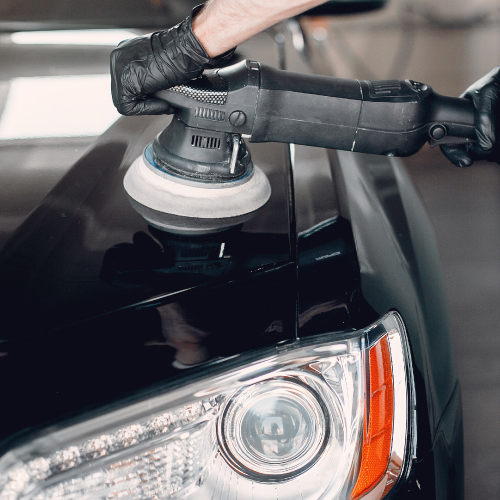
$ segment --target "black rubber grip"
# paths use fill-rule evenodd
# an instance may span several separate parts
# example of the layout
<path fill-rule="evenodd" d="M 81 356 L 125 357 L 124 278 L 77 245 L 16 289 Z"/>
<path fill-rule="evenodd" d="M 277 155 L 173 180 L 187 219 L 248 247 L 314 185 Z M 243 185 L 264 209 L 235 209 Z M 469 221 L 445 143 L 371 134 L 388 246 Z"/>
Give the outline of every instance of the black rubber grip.
<path fill-rule="evenodd" d="M 352 80 L 313 76 L 277 70 L 261 65 L 261 82 L 254 124 L 250 141 L 255 142 L 289 142 L 313 146 L 332 147 L 339 149 L 350 149 L 353 142 L 360 111 L 362 94 L 359 82 Z"/>

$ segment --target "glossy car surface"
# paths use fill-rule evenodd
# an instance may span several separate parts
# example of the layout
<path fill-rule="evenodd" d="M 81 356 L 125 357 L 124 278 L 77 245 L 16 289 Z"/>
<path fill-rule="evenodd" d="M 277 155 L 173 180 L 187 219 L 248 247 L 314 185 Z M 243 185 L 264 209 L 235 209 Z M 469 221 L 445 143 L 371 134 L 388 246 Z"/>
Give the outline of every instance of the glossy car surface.
<path fill-rule="evenodd" d="M 202 378 L 218 361 L 253 350 L 324 333 L 363 329 L 392 309 L 401 313 L 408 331 L 416 386 L 417 446 L 408 480 L 395 491 L 395 498 L 459 498 L 462 493 L 462 467 L 460 394 L 451 350 L 440 269 L 434 241 L 423 207 L 401 163 L 397 159 L 315 149 L 285 144 L 248 144 L 254 161 L 267 174 L 272 186 L 272 198 L 257 217 L 228 232 L 194 239 L 155 231 L 131 208 L 121 184 L 128 166 L 166 125 L 171 117 L 122 117 L 94 142 L 83 139 L 5 139 L 0 147 L 0 162 L 15 158 L 14 166 L 0 171 L 3 204 L 0 262 L 0 308 L 3 321 L 0 348 L 0 380 L 9 381 L 1 385 L 0 450 L 2 454 L 34 432 L 73 418 L 80 420 L 124 399 Z M 292 20 L 262 34 L 238 48 L 237 57 L 252 59 L 284 69 L 318 73 L 324 69 L 312 64 L 299 24 Z M 24 164 L 27 149 L 35 156 L 46 150 L 51 160 L 60 155 L 68 165 L 79 157 L 59 182 Z M 75 55 L 86 59 L 92 51 L 102 59 L 107 49 L 67 47 L 77 71 L 93 73 L 95 63 L 75 64 Z M 5 42 L 3 52 L 17 61 L 23 48 Z M 9 77 L 28 76 L 27 65 L 11 64 Z M 58 47 L 39 46 L 40 56 L 51 58 Z M 56 71 L 65 71 L 57 54 Z M 208 363 L 185 371 L 179 367 Z"/>

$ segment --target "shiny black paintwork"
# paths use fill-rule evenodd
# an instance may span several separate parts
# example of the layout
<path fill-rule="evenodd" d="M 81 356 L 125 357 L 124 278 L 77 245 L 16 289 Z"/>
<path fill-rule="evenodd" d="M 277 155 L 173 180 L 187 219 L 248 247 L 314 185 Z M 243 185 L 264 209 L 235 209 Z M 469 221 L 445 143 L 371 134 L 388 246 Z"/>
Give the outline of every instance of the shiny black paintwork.
<path fill-rule="evenodd" d="M 3 321 L 0 363 L 1 399 L 6 410 L 2 412 L 0 430 L 2 452 L 27 431 L 58 422 L 71 415 L 84 418 L 85 413 L 161 385 L 200 375 L 200 369 L 179 373 L 171 361 L 205 361 L 328 331 L 344 331 L 366 326 L 389 309 L 398 309 L 407 324 L 416 378 L 418 435 L 417 452 L 409 480 L 395 495 L 407 498 L 459 498 L 461 490 L 461 426 L 458 383 L 454 366 L 438 259 L 433 236 L 418 197 L 399 160 L 288 147 L 280 144 L 250 144 L 254 162 L 267 172 L 273 188 L 273 197 L 262 213 L 238 229 L 208 238 L 193 240 L 156 234 L 129 206 L 121 184 L 125 170 L 168 121 L 169 117 L 121 118 L 89 150 L 24 222 L 7 237 L 0 256 L 1 309 Z M 263 49 L 278 32 L 267 32 L 240 49 L 240 55 L 297 71 L 310 71 L 284 30 L 285 40 L 278 36 L 274 54 Z"/>

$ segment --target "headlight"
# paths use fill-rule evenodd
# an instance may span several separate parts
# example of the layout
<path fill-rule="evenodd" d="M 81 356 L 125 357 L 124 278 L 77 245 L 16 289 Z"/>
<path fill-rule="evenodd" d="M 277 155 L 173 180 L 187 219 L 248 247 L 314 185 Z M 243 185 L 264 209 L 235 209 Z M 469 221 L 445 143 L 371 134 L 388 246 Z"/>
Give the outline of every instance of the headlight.
<path fill-rule="evenodd" d="M 414 436 L 412 373 L 403 323 L 397 313 L 390 313 L 368 329 L 352 333 L 324 335 L 241 357 L 215 366 L 219 373 L 212 372 L 198 381 L 80 423 L 53 430 L 7 453 L 0 461 L 0 500 L 37 499 L 146 499 L 181 498 L 243 500 L 256 498 L 373 500 L 382 499 L 407 471 L 412 452 Z"/>
<path fill-rule="evenodd" d="M 225 457 L 232 466 L 242 474 L 259 481 L 277 481 L 296 476 L 311 467 L 321 455 L 328 441 L 330 433 L 330 413 L 320 395 L 310 387 L 315 384 L 314 377 L 310 377 L 311 384 L 303 383 L 301 379 L 306 374 L 299 374 L 295 377 L 291 376 L 269 379 L 252 385 L 241 390 L 230 399 L 219 419 L 219 442 Z"/>

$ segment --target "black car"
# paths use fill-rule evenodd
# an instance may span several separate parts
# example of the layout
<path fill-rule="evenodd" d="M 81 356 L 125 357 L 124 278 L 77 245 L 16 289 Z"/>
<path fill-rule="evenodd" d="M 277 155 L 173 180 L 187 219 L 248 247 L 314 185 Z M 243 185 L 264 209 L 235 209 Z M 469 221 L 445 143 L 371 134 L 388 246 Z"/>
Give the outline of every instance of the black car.
<path fill-rule="evenodd" d="M 226 231 L 192 237 L 151 228 L 131 206 L 123 188 L 123 177 L 134 160 L 172 118 L 164 117 L 121 117 L 95 141 L 81 132 L 6 135 L 0 141 L 0 162 L 25 160 L 26 164 L 0 170 L 4 207 L 0 216 L 0 306 L 2 322 L 0 341 L 0 500 L 29 499 L 173 498 L 314 500 L 318 499 L 463 498 L 463 461 L 460 392 L 452 351 L 439 261 L 430 224 L 412 183 L 399 159 L 285 144 L 248 144 L 254 162 L 267 174 L 272 190 L 270 201 L 252 219 Z M 0 48 L 12 82 L 18 77 L 63 76 L 69 59 L 76 74 L 94 73 L 111 48 L 85 45 L 16 45 L 7 34 Z M 307 73 L 326 73 L 297 20 L 289 20 L 240 45 L 234 58 L 257 60 L 273 67 Z M 30 162 L 45 155 L 71 167 L 59 181 L 57 169 L 38 171 Z M 20 56 L 47 61 L 30 71 Z M 23 116 L 22 129 L 29 129 L 29 116 Z"/>

